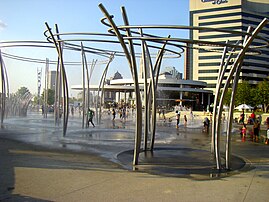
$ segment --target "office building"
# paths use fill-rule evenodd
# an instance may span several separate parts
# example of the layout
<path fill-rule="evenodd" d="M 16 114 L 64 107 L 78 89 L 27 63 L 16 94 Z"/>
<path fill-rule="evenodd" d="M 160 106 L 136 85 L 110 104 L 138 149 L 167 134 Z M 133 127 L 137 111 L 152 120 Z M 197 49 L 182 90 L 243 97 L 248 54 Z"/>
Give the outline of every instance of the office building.
<path fill-rule="evenodd" d="M 50 89 L 55 90 L 55 86 L 57 85 L 55 85 L 56 79 L 56 71 L 49 71 L 48 74 L 48 89 Z"/>
<path fill-rule="evenodd" d="M 198 26 L 216 28 L 221 28 L 230 30 L 247 31 L 249 25 L 255 28 L 265 17 L 269 18 L 269 0 L 190 0 L 190 26 Z M 210 52 L 206 50 L 188 49 L 186 53 L 185 71 L 186 79 L 202 81 L 207 82 L 207 89 L 215 90 L 222 52 Z M 260 81 L 269 76 L 269 47 L 260 49 L 262 54 L 258 55 L 246 55 L 243 63 L 242 70 L 240 74 L 240 81 L 244 80 L 249 81 L 250 84 L 256 84 Z M 234 43 L 239 40 L 241 44 L 244 36 L 217 32 L 209 30 L 194 30 L 190 32 L 190 38 L 194 40 L 203 40 L 221 42 L 225 42 L 229 39 L 229 43 Z M 269 24 L 267 24 L 260 33 L 259 36 L 265 37 L 269 40 Z M 261 40 L 255 39 L 252 45 L 262 45 Z"/>

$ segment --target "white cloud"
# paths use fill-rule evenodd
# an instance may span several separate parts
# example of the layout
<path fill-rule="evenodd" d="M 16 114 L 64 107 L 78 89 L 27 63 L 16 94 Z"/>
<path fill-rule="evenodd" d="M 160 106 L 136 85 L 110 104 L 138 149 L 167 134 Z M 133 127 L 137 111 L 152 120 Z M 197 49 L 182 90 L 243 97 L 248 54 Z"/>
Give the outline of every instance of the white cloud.
<path fill-rule="evenodd" d="M 6 28 L 7 27 L 7 23 L 6 25 L 1 19 L 0 22 L 0 31 Z"/>

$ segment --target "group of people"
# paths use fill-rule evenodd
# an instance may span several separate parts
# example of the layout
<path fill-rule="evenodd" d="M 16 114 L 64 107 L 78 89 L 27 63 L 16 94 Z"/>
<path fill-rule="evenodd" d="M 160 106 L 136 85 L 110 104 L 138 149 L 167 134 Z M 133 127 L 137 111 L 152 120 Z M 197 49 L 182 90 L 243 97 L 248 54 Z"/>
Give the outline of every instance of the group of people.
<path fill-rule="evenodd" d="M 267 136 L 265 141 L 265 145 L 266 143 L 268 146 L 269 142 L 269 117 L 266 118 L 267 134 L 266 133 Z"/>
<path fill-rule="evenodd" d="M 243 143 L 246 140 L 247 134 L 249 131 L 250 137 L 254 142 L 258 142 L 259 141 L 260 133 L 261 120 L 260 116 L 256 116 L 254 112 L 252 112 L 248 119 L 247 123 L 244 122 L 244 114 L 245 113 L 241 114 L 239 123 L 243 125 L 242 126 L 240 132 L 242 139 Z M 265 144 L 268 144 L 269 142 L 269 117 L 267 117 L 266 121 L 267 129 L 266 133 L 267 131 L 266 137 Z M 251 130 L 248 131 L 247 129 L 247 124 L 253 125 L 252 126 Z"/>
<path fill-rule="evenodd" d="M 93 122 L 93 118 L 95 114 L 93 110 L 89 108 L 88 111 L 88 117 L 87 124 L 89 127 L 90 122 L 94 128 L 95 126 L 95 124 Z M 125 119 L 127 117 L 127 113 L 126 108 L 121 108 L 123 109 L 119 109 L 118 112 L 120 116 L 121 119 Z M 111 112 L 112 115 L 112 120 L 114 121 L 116 117 L 116 109 L 115 111 L 114 107 L 110 113 L 110 109 L 109 111 L 108 114 L 109 116 Z"/>
<path fill-rule="evenodd" d="M 123 108 L 119 108 L 116 112 L 115 108 L 112 108 L 111 112 L 109 108 L 108 113 L 108 115 L 112 114 L 112 120 L 114 121 L 116 117 L 117 112 L 119 114 L 119 118 L 125 120 L 128 116 L 128 112 L 130 111 L 125 108 L 127 107 L 121 107 Z"/>
<path fill-rule="evenodd" d="M 178 128 L 180 123 L 180 111 L 176 110 L 175 114 L 176 112 L 176 128 Z M 187 117 L 188 116 L 184 115 L 184 125 L 186 128 L 187 124 Z"/>
<path fill-rule="evenodd" d="M 253 124 L 252 129 L 249 134 L 250 134 L 250 138 L 255 142 L 258 142 L 259 141 L 260 125 L 259 121 L 257 120 L 255 120 Z M 247 136 L 247 132 L 248 132 L 246 124 L 244 123 L 241 128 L 240 134 L 242 138 L 242 141 L 245 142 Z"/>
<path fill-rule="evenodd" d="M 258 142 L 259 140 L 260 126 L 261 122 L 260 119 L 255 116 L 254 112 L 253 112 L 250 117 L 248 123 L 249 124 L 250 123 L 254 125 L 252 125 L 252 129 L 253 130 L 249 131 L 251 137 L 253 141 Z M 242 139 L 242 141 L 245 141 L 248 133 L 247 126 L 245 122 L 244 121 L 244 114 L 241 114 L 239 123 L 243 124 L 242 125 L 240 132 Z M 88 111 L 88 118 L 87 123 L 89 127 L 90 122 L 92 126 L 95 127 L 95 124 L 93 123 L 94 111 L 89 108 Z M 203 121 L 204 126 L 203 131 L 204 132 L 208 132 L 209 130 L 210 120 L 206 116 Z M 266 120 L 267 130 L 265 144 L 269 144 L 269 118 L 268 116 Z M 178 128 L 180 124 L 180 111 L 176 110 L 175 114 L 176 122 L 176 128 Z M 119 115 L 120 113 L 120 118 L 126 118 L 126 109 L 123 108 L 118 111 Z M 116 115 L 116 111 L 113 107 L 111 114 L 112 114 L 112 120 L 115 120 Z M 188 116 L 184 115 L 184 125 L 186 128 L 187 124 L 187 117 Z"/>

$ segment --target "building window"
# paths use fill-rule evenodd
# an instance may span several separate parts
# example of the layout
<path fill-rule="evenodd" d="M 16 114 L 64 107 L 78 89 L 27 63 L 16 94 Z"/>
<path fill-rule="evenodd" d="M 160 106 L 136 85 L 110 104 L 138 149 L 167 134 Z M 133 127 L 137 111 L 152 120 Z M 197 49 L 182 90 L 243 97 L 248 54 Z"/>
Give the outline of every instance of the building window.
<path fill-rule="evenodd" d="M 235 20 L 224 20 L 211 22 L 207 22 L 199 23 L 199 26 L 209 26 L 214 25 L 225 24 L 236 23 L 240 23 L 241 25 L 242 21 L 241 19 L 237 19 Z"/>
<path fill-rule="evenodd" d="M 199 36 L 199 39 L 207 39 L 220 38 L 224 38 L 237 37 L 240 35 L 236 34 L 231 34 L 227 33 L 229 34 L 219 34 L 213 35 Z"/>
<path fill-rule="evenodd" d="M 224 30 L 226 30 L 229 31 L 227 30 L 232 31 L 239 30 L 239 31 L 243 29 L 245 27 L 241 26 L 232 26 L 230 27 L 223 27 L 220 29 Z M 215 31 L 213 30 L 208 29 L 204 30 L 199 30 L 199 33 L 205 33 Z"/>
<path fill-rule="evenodd" d="M 211 77 L 198 77 L 198 80 L 217 80 L 218 77 L 213 76 Z"/>
<path fill-rule="evenodd" d="M 198 70 L 198 73 L 217 73 L 220 71 L 217 69 L 211 69 L 207 70 Z"/>
<path fill-rule="evenodd" d="M 213 15 L 201 16 L 199 16 L 199 20 L 207 19 L 220 18 L 226 17 L 239 16 L 243 13 L 240 12 L 236 12 L 232 13 L 218 14 Z"/>
<path fill-rule="evenodd" d="M 212 62 L 210 63 L 199 63 L 199 67 L 202 66 L 219 66 L 220 64 L 220 62 Z"/>
<path fill-rule="evenodd" d="M 216 88 L 216 84 L 207 84 L 207 88 Z"/>

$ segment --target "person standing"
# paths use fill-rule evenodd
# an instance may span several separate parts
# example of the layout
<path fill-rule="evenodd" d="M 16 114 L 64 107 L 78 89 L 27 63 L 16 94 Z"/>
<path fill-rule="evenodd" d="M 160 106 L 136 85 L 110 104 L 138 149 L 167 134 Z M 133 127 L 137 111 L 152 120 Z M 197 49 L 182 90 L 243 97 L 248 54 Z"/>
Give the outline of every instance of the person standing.
<path fill-rule="evenodd" d="M 245 142 L 247 133 L 247 129 L 246 124 L 242 124 L 244 125 L 242 126 L 240 134 L 241 134 L 242 142 Z"/>
<path fill-rule="evenodd" d="M 177 109 L 176 114 L 176 128 L 180 127 L 179 126 L 180 119 L 180 115 Z"/>
<path fill-rule="evenodd" d="M 265 121 L 266 127 L 266 135 L 265 144 L 268 145 L 269 143 L 269 117 L 267 117 Z"/>
<path fill-rule="evenodd" d="M 254 124 L 253 125 L 253 133 L 254 137 L 253 135 L 253 141 L 254 141 L 258 142 L 259 140 L 259 134 L 260 128 L 260 124 L 258 120 L 255 120 Z"/>
<path fill-rule="evenodd" d="M 209 117 L 205 117 L 203 122 L 204 126 L 203 132 L 209 133 L 207 132 L 209 132 L 209 128 L 210 122 L 208 118 Z"/>
<path fill-rule="evenodd" d="M 188 116 L 184 115 L 184 125 L 186 128 L 187 124 L 187 117 Z"/>
<path fill-rule="evenodd" d="M 115 120 L 116 113 L 114 107 L 112 110 L 112 120 Z"/>
<path fill-rule="evenodd" d="M 253 111 L 250 116 L 250 124 L 254 124 L 255 122 L 256 115 L 255 115 L 254 111 Z"/>
<path fill-rule="evenodd" d="M 74 115 L 74 107 L 72 105 L 71 109 L 71 113 L 73 117 Z"/>
<path fill-rule="evenodd" d="M 161 109 L 158 110 L 159 118 L 160 120 L 161 113 Z"/>
<path fill-rule="evenodd" d="M 90 122 L 94 128 L 95 126 L 93 122 L 94 111 L 89 108 L 88 113 L 88 127 Z"/>
<path fill-rule="evenodd" d="M 269 128 L 267 128 L 267 133 L 266 131 L 267 134 L 265 135 L 267 135 L 265 143 L 266 144 L 268 145 L 269 143 Z"/>
<path fill-rule="evenodd" d="M 190 115 L 191 121 L 193 122 L 194 117 L 192 109 L 191 108 Z"/>

